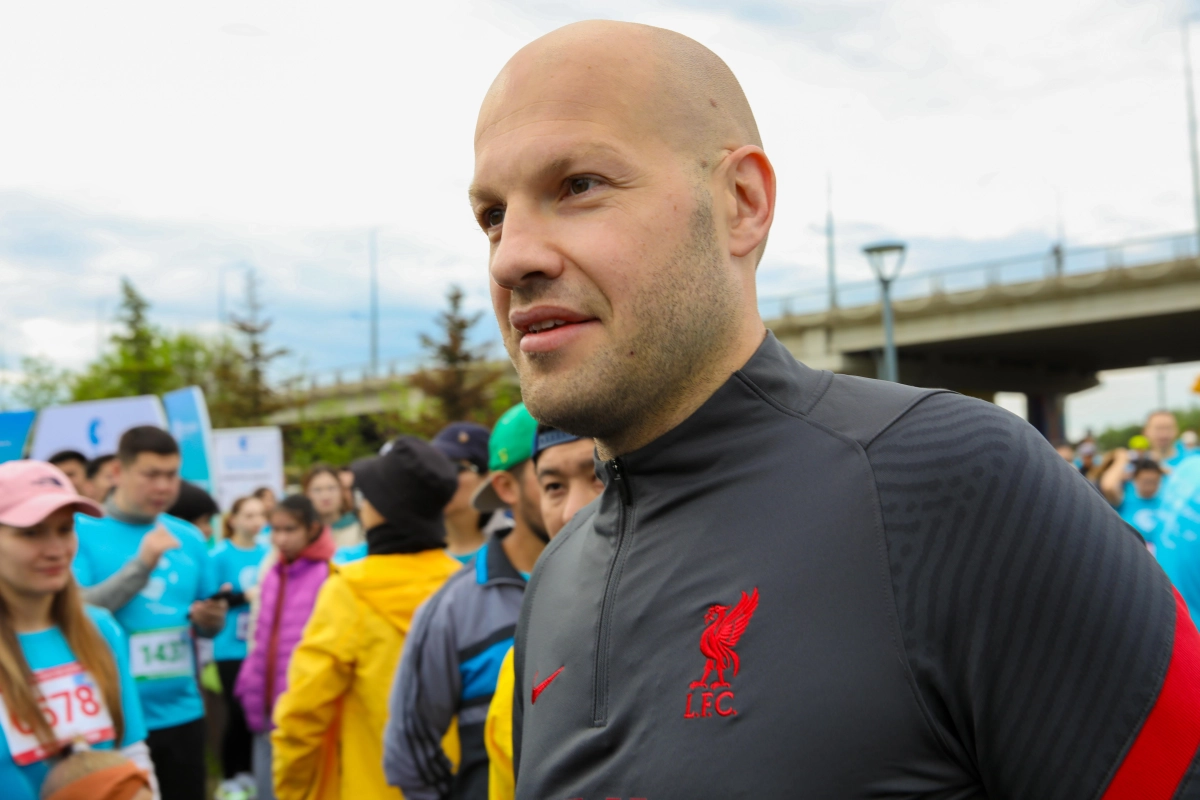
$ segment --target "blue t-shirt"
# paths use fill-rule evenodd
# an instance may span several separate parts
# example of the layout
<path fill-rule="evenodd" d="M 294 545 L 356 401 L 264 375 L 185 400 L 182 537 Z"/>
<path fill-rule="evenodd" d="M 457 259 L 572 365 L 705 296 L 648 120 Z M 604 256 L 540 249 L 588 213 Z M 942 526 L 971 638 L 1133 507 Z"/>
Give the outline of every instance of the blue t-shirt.
<path fill-rule="evenodd" d="M 332 560 L 333 563 L 338 565 L 352 563 L 366 558 L 368 554 L 368 544 L 364 542 L 354 545 L 349 545 L 341 547 L 336 550 Z"/>
<path fill-rule="evenodd" d="M 77 725 L 73 733 L 86 732 L 101 740 L 90 745 L 94 749 L 113 749 L 115 742 L 99 721 L 97 713 L 102 707 L 95 702 L 102 699 L 98 686 L 77 671 L 78 663 L 59 628 L 51 628 L 43 631 L 18 635 L 20 646 L 30 667 L 43 682 L 48 707 L 55 715 L 52 721 L 69 719 Z M 120 679 L 121 704 L 124 720 L 124 736 L 120 746 L 125 747 L 146 739 L 147 732 L 134 682 L 129 669 L 126 637 L 109 611 L 89 606 L 85 609 L 113 653 Z M 0 737 L 0 796 L 8 800 L 36 800 L 51 765 L 47 760 L 36 760 L 21 767 L 15 762 L 8 732 L 13 723 L 6 721 L 6 734 Z M 24 752 L 29 740 L 17 738 L 18 752 Z M 65 733 L 60 724 L 55 730 Z"/>
<path fill-rule="evenodd" d="M 1138 495 L 1132 482 L 1126 482 L 1125 487 L 1124 498 L 1117 511 L 1124 520 L 1141 533 L 1147 542 L 1157 546 L 1158 512 L 1161 502 L 1162 490 L 1149 499 L 1142 498 Z"/>
<path fill-rule="evenodd" d="M 1158 542 L 1155 553 L 1160 564 L 1187 604 L 1195 621 L 1200 618 L 1200 458 L 1192 457 L 1181 462 L 1172 479 L 1160 493 L 1161 501 L 1159 512 Z"/>
<path fill-rule="evenodd" d="M 244 592 L 257 584 L 259 567 L 270 548 L 258 543 L 248 549 L 240 548 L 231 541 L 222 539 L 209 553 L 213 563 L 216 583 L 220 586 L 230 584 L 235 592 Z M 247 634 L 250 611 L 249 604 L 230 610 L 227 616 L 226 625 L 214 640 L 214 659 L 220 661 L 236 661 L 245 659 L 247 654 Z"/>
<path fill-rule="evenodd" d="M 130 669 L 136 679 L 147 727 L 152 731 L 178 726 L 204 717 L 204 708 L 196 678 L 194 648 L 189 612 L 192 602 L 213 596 L 219 588 L 202 533 L 191 524 L 163 513 L 153 524 L 132 525 L 112 519 L 76 515 L 76 527 L 79 545 L 73 569 L 81 586 L 92 586 L 106 580 L 136 555 L 142 539 L 159 522 L 180 541 L 181 547 L 164 553 L 143 591 L 114 614 L 128 637 Z"/>

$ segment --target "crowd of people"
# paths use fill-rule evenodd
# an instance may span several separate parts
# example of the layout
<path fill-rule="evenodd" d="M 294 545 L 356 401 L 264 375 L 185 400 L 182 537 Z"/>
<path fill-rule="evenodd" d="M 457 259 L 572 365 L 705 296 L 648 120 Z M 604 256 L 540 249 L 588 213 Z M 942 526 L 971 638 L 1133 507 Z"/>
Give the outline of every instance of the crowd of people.
<path fill-rule="evenodd" d="M 223 705 L 220 800 L 784 797 L 1200 798 L 1200 637 L 1191 615 L 1200 605 L 1200 453 L 1167 412 L 1155 412 L 1130 447 L 1099 455 L 1091 441 L 1056 453 L 1032 427 L 991 404 L 948 392 L 838 375 L 799 364 L 758 316 L 754 279 L 775 211 L 775 176 L 747 99 L 728 66 L 699 43 L 665 29 L 594 21 L 559 29 L 518 52 L 490 88 L 478 120 L 472 204 L 488 242 L 496 318 L 526 398 L 488 429 L 458 421 L 428 441 L 403 436 L 346 467 L 312 467 L 295 494 L 253 493 L 220 514 L 206 492 L 181 482 L 178 443 L 154 426 L 127 430 L 114 457 L 98 465 L 75 454 L 0 464 L 0 795 L 17 800 L 206 800 L 206 697 Z"/>
<path fill-rule="evenodd" d="M 498 683 L 512 689 L 511 647 L 525 586 L 546 542 L 603 489 L 592 462 L 592 443 L 538 424 L 521 404 L 502 415 L 493 430 L 468 421 L 449 425 L 429 442 L 404 436 L 387 443 L 380 454 L 340 468 L 318 464 L 305 473 L 298 492 L 278 499 L 269 487 L 237 499 L 223 513 L 204 489 L 179 479 L 181 453 L 170 433 L 150 426 L 127 430 L 114 457 L 89 461 L 75 451 L 56 454 L 48 462 L 14 461 L 0 466 L 0 689 L 7 710 L 0 796 L 24 800 L 46 795 L 56 764 L 92 762 L 120 777 L 119 788 L 164 800 L 208 800 L 210 763 L 220 764 L 216 799 L 380 797 L 489 797 L 489 784 L 512 787 L 511 697 L 492 702 Z M 221 726 L 219 749 L 208 748 L 206 731 Z"/>

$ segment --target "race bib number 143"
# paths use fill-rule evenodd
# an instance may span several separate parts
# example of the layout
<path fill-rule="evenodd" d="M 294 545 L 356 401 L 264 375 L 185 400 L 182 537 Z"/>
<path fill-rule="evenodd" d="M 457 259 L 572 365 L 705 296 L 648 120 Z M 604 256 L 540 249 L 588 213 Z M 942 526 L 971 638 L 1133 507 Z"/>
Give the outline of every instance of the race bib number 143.
<path fill-rule="evenodd" d="M 194 671 L 191 633 L 187 626 L 136 633 L 130 636 L 130 657 L 132 673 L 137 680 L 151 680 L 192 676 Z"/>
<path fill-rule="evenodd" d="M 82 740 L 94 745 L 116 739 L 111 715 L 104 704 L 102 694 L 89 673 L 85 672 L 79 664 L 74 663 L 37 671 L 34 675 L 41 698 L 39 705 L 45 718 L 53 730 L 59 746 L 53 751 L 48 751 L 41 745 L 33 729 L 14 717 L 0 697 L 0 721 L 13 761 L 22 767 L 42 760 L 53 754 L 64 745 Z"/>

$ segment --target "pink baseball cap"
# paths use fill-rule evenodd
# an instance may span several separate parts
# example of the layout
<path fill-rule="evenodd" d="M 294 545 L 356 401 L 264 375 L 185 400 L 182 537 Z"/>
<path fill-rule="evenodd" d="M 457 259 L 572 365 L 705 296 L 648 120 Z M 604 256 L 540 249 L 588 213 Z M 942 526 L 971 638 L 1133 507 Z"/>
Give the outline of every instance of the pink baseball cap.
<path fill-rule="evenodd" d="M 71 482 L 61 470 L 48 463 L 31 460 L 18 460 L 0 464 L 0 524 L 21 528 L 32 528 L 58 509 L 70 506 L 83 513 L 96 517 L 102 516 L 102 510 L 97 503 L 76 493 Z"/>

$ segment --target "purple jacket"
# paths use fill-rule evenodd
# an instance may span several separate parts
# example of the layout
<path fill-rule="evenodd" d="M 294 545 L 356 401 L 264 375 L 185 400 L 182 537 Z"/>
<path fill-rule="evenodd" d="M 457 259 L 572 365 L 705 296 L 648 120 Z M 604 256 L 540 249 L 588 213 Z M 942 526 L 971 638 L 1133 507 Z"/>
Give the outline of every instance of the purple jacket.
<path fill-rule="evenodd" d="M 254 638 L 254 648 L 242 665 L 234 693 L 243 705 L 248 726 L 254 733 L 266 733 L 272 728 L 271 713 L 276 701 L 286 688 L 287 671 L 292 653 L 299 641 L 316 601 L 320 589 L 329 574 L 329 560 L 337 549 L 327 527 L 292 563 L 277 562 L 267 573 L 261 585 L 261 599 Z"/>

